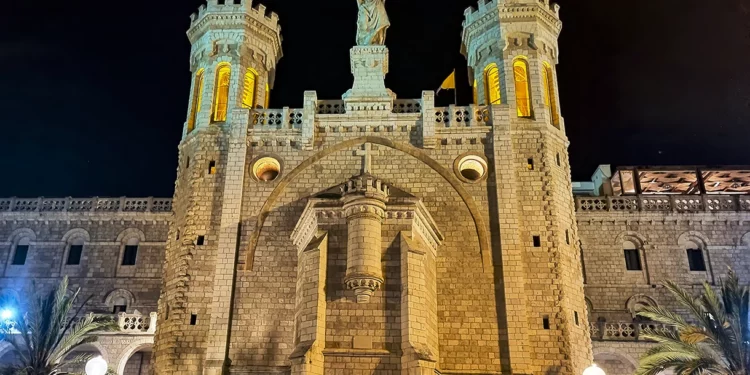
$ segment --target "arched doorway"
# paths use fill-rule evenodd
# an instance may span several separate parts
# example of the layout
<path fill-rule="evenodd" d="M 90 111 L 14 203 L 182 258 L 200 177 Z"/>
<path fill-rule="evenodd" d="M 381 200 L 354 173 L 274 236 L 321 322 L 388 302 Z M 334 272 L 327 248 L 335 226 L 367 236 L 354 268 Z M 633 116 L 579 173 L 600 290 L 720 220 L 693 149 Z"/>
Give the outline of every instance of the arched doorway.
<path fill-rule="evenodd" d="M 151 366 L 153 345 L 149 343 L 144 343 L 129 350 L 121 360 L 117 373 L 119 375 L 149 375 Z"/>

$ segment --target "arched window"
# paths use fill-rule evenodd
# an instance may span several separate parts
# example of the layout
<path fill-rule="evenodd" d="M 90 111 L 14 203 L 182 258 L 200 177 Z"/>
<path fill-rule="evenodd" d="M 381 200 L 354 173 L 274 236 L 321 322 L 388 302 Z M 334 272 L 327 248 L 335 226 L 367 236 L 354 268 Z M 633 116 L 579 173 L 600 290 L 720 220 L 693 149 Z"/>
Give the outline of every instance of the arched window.
<path fill-rule="evenodd" d="M 256 93 L 257 77 L 257 73 L 253 68 L 249 68 L 246 73 L 244 79 L 243 91 L 242 108 L 254 108 L 255 104 Z"/>
<path fill-rule="evenodd" d="M 486 104 L 490 105 L 495 104 L 501 104 L 501 97 L 500 76 L 498 67 L 494 62 L 486 67 L 484 72 L 485 84 L 485 94 Z"/>
<path fill-rule="evenodd" d="M 636 244 L 630 241 L 625 241 L 623 244 L 625 262 L 626 264 L 626 270 L 631 271 L 639 271 L 643 270 L 641 260 L 640 253 Z"/>
<path fill-rule="evenodd" d="M 195 127 L 197 116 L 200 111 L 201 107 L 202 97 L 204 81 L 204 70 L 200 69 L 195 76 L 194 83 L 194 87 L 192 96 L 192 100 L 187 132 L 189 133 L 193 131 Z"/>
<path fill-rule="evenodd" d="M 514 73 L 515 89 L 517 108 L 518 117 L 531 117 L 531 108 L 530 87 L 527 62 L 523 59 L 516 59 L 513 65 Z"/>
<path fill-rule="evenodd" d="M 685 244 L 685 249 L 687 254 L 689 266 L 690 271 L 701 271 L 699 272 L 707 271 L 707 269 L 702 247 L 693 241 L 687 241 Z"/>
<path fill-rule="evenodd" d="M 551 117 L 552 124 L 559 129 L 559 115 L 557 107 L 557 99 L 555 93 L 554 76 L 554 72 L 550 64 L 544 62 L 542 71 L 543 75 L 542 79 L 544 88 L 544 94 L 545 104 L 549 110 Z"/>
<path fill-rule="evenodd" d="M 220 64 L 217 68 L 215 93 L 214 98 L 213 121 L 218 122 L 224 122 L 227 118 L 227 114 L 229 98 L 230 79 L 231 73 L 231 68 L 229 64 Z"/>
<path fill-rule="evenodd" d="M 66 265 L 80 265 L 85 242 L 84 238 L 80 236 L 77 236 L 70 239 L 68 245 L 68 254 L 66 262 Z"/>
<path fill-rule="evenodd" d="M 12 265 L 25 265 L 27 259 L 28 253 L 30 246 L 30 238 L 26 237 L 22 237 L 17 243 L 15 247 L 12 261 Z"/>
<path fill-rule="evenodd" d="M 124 245 L 123 254 L 121 265 L 124 266 L 132 266 L 136 265 L 139 243 L 139 238 L 135 237 L 130 237 Z"/>

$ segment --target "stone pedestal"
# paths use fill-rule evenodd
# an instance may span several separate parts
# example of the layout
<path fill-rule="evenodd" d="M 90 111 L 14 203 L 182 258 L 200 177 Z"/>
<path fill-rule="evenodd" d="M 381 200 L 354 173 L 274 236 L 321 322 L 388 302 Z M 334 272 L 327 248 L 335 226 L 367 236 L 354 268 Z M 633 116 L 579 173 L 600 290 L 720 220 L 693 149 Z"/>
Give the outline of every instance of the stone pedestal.
<path fill-rule="evenodd" d="M 388 113 L 392 112 L 395 94 L 386 88 L 384 80 L 389 68 L 388 57 L 388 49 L 384 46 L 356 46 L 350 50 L 351 70 L 354 77 L 353 88 L 347 91 L 343 96 L 347 112 L 370 111 L 383 111 Z"/>
<path fill-rule="evenodd" d="M 367 303 L 375 292 L 384 282 L 381 262 L 382 252 L 382 222 L 385 217 L 385 204 L 388 199 L 388 189 L 381 181 L 369 175 L 352 178 L 342 189 L 343 194 L 344 210 L 348 225 L 347 268 L 344 282 L 348 289 L 354 290 L 358 303 Z"/>

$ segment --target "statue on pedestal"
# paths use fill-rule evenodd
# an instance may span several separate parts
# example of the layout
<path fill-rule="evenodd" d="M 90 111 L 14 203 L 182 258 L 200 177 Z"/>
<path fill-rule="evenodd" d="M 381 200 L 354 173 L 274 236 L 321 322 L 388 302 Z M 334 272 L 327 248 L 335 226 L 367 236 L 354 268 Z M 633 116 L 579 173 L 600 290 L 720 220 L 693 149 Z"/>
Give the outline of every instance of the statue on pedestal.
<path fill-rule="evenodd" d="M 385 9 L 385 0 L 357 0 L 359 8 L 357 27 L 357 46 L 381 45 L 385 45 L 386 32 L 390 25 L 389 19 Z"/>

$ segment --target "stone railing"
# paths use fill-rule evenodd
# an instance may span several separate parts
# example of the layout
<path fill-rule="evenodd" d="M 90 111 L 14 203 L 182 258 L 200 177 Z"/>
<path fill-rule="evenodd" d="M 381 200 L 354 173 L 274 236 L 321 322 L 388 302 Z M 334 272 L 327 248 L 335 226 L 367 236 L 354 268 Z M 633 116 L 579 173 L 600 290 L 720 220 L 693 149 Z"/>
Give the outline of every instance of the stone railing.
<path fill-rule="evenodd" d="M 298 129 L 301 127 L 303 119 L 303 109 L 293 109 L 284 107 L 283 109 L 257 109 L 252 111 L 252 124 L 254 128 L 285 129 Z"/>
<path fill-rule="evenodd" d="M 319 100 L 318 103 L 317 114 L 342 114 L 346 113 L 346 109 L 345 104 L 343 100 Z"/>
<path fill-rule="evenodd" d="M 750 195 L 640 195 L 636 196 L 576 197 L 576 208 L 578 212 L 700 212 L 727 212 L 750 211 Z"/>
<path fill-rule="evenodd" d="M 435 122 L 445 128 L 475 127 L 488 126 L 491 118 L 490 112 L 488 107 L 472 106 L 465 107 L 453 106 L 439 108 L 435 108 Z"/>
<path fill-rule="evenodd" d="M 97 197 L 89 198 L 41 198 L 0 198 L 0 212 L 70 212 L 74 213 L 93 212 L 135 212 L 168 213 L 172 211 L 172 199 L 147 197 L 149 198 L 130 198 L 126 197 L 114 198 L 101 198 Z"/>
<path fill-rule="evenodd" d="M 422 105 L 421 100 L 417 99 L 398 99 L 394 101 L 393 108 L 393 113 L 422 113 Z"/>
<path fill-rule="evenodd" d="M 120 333 L 138 334 L 143 333 L 148 333 L 152 334 L 156 331 L 157 313 L 152 311 L 149 316 L 145 316 L 136 311 L 134 314 L 119 313 L 117 317 L 118 325 L 120 328 Z"/>
<path fill-rule="evenodd" d="M 673 329 L 669 326 L 661 323 L 647 322 L 638 323 L 634 322 L 592 322 L 590 325 L 590 332 L 592 340 L 599 341 L 649 341 L 642 337 L 642 333 L 648 330 L 658 333 Z"/>

